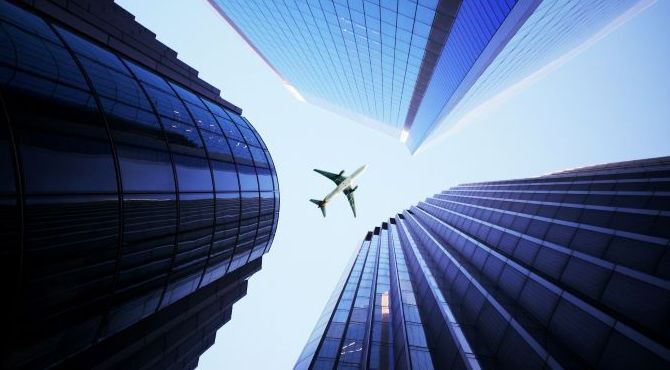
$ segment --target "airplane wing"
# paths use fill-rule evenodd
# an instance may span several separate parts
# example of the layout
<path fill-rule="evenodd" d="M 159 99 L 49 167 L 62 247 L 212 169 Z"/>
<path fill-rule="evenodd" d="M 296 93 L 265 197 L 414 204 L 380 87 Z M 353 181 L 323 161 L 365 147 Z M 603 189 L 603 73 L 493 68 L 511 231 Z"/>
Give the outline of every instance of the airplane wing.
<path fill-rule="evenodd" d="M 355 218 L 356 216 L 356 211 L 354 198 L 354 194 L 355 187 L 353 190 L 351 187 L 347 187 L 347 188 L 343 190 L 344 194 L 346 195 L 354 215 Z"/>
<path fill-rule="evenodd" d="M 343 181 L 347 178 L 346 177 L 336 174 L 325 171 L 314 169 L 314 171 L 330 179 L 337 185 L 338 185 Z"/>

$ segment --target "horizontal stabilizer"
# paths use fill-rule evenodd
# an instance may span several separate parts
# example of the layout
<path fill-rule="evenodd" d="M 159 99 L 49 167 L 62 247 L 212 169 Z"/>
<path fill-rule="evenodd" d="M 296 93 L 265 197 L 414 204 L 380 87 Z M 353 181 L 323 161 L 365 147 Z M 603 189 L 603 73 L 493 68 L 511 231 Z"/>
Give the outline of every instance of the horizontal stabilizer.
<path fill-rule="evenodd" d="M 326 213 L 325 206 L 323 202 L 323 201 L 315 199 L 310 199 L 310 203 L 311 202 L 317 205 L 321 210 L 324 217 L 326 217 Z"/>

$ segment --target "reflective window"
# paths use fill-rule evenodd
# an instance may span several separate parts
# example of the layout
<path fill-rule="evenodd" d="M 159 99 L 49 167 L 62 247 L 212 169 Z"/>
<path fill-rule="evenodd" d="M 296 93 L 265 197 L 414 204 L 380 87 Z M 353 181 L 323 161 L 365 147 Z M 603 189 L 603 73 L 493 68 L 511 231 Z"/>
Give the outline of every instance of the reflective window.
<path fill-rule="evenodd" d="M 214 175 L 215 189 L 217 192 L 222 191 L 239 191 L 239 186 L 237 172 L 236 168 L 234 164 L 215 161 L 212 161 L 213 173 Z"/>
<path fill-rule="evenodd" d="M 242 191 L 252 191 L 250 190 L 258 191 L 258 183 L 256 173 L 253 167 L 239 165 L 239 177 Z"/>
<path fill-rule="evenodd" d="M 229 139 L 229 141 L 232 151 L 234 157 L 237 163 L 253 165 L 253 160 L 248 145 L 242 141 L 238 141 L 234 139 Z"/>
<path fill-rule="evenodd" d="M 117 191 L 115 171 L 109 144 L 105 142 L 87 140 L 72 136 L 55 137 L 41 132 L 33 132 L 28 135 L 22 135 L 22 142 L 20 148 L 23 167 L 23 174 L 27 192 L 113 192 Z"/>
<path fill-rule="evenodd" d="M 171 151 L 198 156 L 205 157 L 204 145 L 198 131 L 194 126 L 165 118 L 161 118 Z"/>
<path fill-rule="evenodd" d="M 117 146 L 122 178 L 122 183 L 124 191 L 136 192 L 151 191 L 164 191 L 175 192 L 173 172 L 168 153 L 128 146 Z"/>
<path fill-rule="evenodd" d="M 253 146 L 249 146 L 249 148 L 255 164 L 258 166 L 264 167 L 268 167 L 269 165 L 265 152 L 260 148 Z"/>
<path fill-rule="evenodd" d="M 179 190 L 181 192 L 189 192 L 212 191 L 212 181 L 208 162 L 204 159 L 202 159 L 188 156 L 176 155 L 174 157 L 176 168 Z"/>
<path fill-rule="evenodd" d="M 201 132 L 209 157 L 212 159 L 222 160 L 232 162 L 234 161 L 230 147 L 227 139 L 223 135 L 212 133 L 208 131 L 202 130 Z"/>
<path fill-rule="evenodd" d="M 261 168 L 257 168 L 258 178 L 259 187 L 261 191 L 272 191 L 273 189 L 273 184 L 270 170 Z"/>

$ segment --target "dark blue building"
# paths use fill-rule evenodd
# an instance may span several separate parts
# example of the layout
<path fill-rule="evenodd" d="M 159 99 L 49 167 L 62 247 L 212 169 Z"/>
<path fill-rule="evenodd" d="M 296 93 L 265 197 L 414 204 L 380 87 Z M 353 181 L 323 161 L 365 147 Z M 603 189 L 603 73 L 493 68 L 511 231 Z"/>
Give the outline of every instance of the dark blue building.
<path fill-rule="evenodd" d="M 333 294 L 297 362 L 295 369 L 574 369 L 591 368 L 614 369 L 666 369 L 670 367 L 670 156 L 582 168 L 535 178 L 460 185 L 409 208 L 367 234 Z"/>
<path fill-rule="evenodd" d="M 218 91 L 197 77 L 197 72 L 177 59 L 176 53 L 155 39 L 155 35 L 134 21 L 133 16 L 109 0 L 0 2 L 0 286 L 2 290 L 1 368 L 194 368 L 200 355 L 214 342 L 216 330 L 231 317 L 232 304 L 246 294 L 247 278 L 261 268 L 261 256 L 269 250 L 277 223 L 279 196 L 276 172 L 265 144 L 239 108 L 220 98 Z"/>

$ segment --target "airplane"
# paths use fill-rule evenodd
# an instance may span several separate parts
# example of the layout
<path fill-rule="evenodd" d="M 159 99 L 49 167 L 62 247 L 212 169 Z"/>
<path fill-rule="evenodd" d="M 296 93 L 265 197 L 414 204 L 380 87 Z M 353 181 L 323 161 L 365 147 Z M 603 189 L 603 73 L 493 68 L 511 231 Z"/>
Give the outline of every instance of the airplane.
<path fill-rule="evenodd" d="M 356 170 L 351 176 L 347 177 L 343 176 L 344 170 L 340 171 L 339 174 L 336 174 L 316 169 L 314 171 L 330 179 L 336 184 L 336 188 L 322 200 L 310 199 L 310 201 L 318 206 L 321 210 L 324 217 L 326 216 L 326 212 L 325 208 L 330 199 L 342 191 L 346 195 L 354 215 L 356 218 L 356 211 L 353 193 L 359 186 L 351 187 L 352 183 L 366 170 L 367 165 L 364 165 Z"/>

